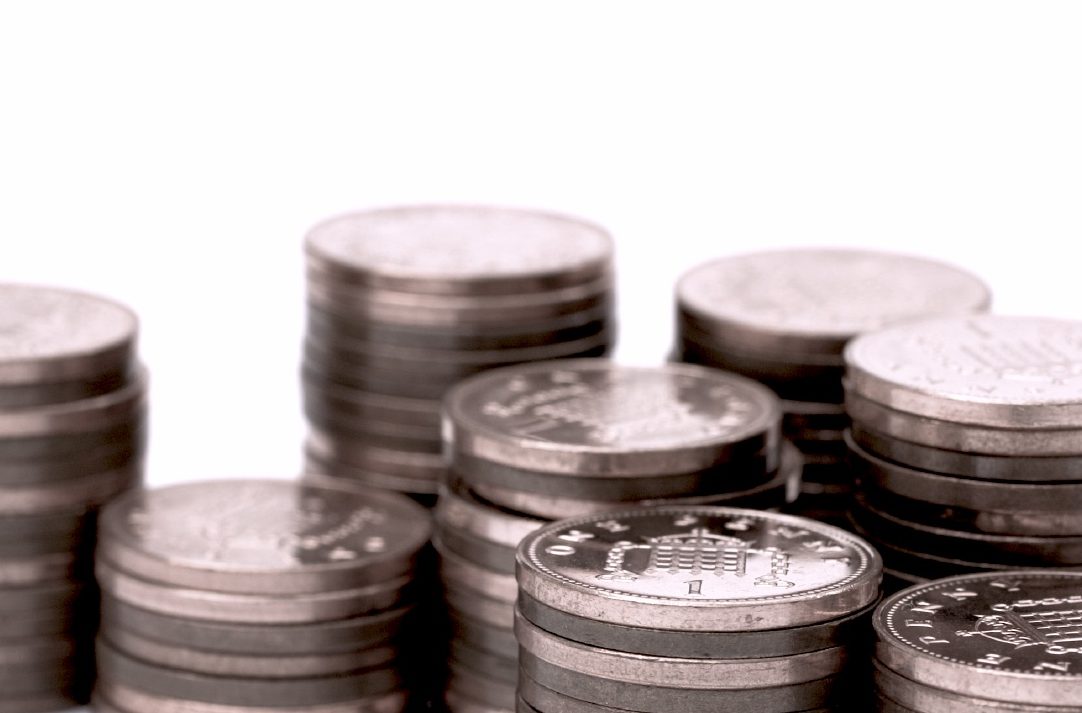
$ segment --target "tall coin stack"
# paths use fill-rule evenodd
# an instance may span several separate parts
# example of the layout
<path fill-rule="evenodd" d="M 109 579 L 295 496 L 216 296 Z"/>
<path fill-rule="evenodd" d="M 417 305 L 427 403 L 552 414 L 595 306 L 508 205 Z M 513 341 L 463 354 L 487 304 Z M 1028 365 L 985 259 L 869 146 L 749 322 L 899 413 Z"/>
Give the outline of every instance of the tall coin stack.
<path fill-rule="evenodd" d="M 873 621 L 877 637 L 875 670 L 878 710 L 884 713 L 1077 713 L 1082 710 L 1082 629 L 1082 573 L 1047 570 L 957 576 L 911 587 L 890 597 L 877 609 Z"/>
<path fill-rule="evenodd" d="M 844 346 L 852 337 L 883 326 L 915 318 L 986 311 L 991 300 L 988 288 L 971 274 L 937 262 L 895 254 L 850 250 L 813 249 L 757 253 L 719 259 L 687 271 L 677 285 L 677 342 L 674 356 L 679 360 L 731 370 L 768 384 L 783 400 L 785 435 L 799 447 L 805 458 L 803 493 L 795 511 L 841 525 L 853 482 L 845 466 L 846 450 L 842 435 L 848 423 L 843 405 Z"/>
<path fill-rule="evenodd" d="M 265 480 L 199 482 L 127 494 L 103 510 L 96 568 L 103 595 L 103 613 L 98 645 L 99 680 L 95 693 L 99 710 L 133 713 L 228 711 L 232 713 L 291 710 L 396 712 L 408 704 L 417 635 L 406 628 L 414 599 L 415 561 L 430 536 L 429 514 L 407 498 L 394 494 L 362 493 L 348 486 Z"/>
<path fill-rule="evenodd" d="M 852 342 L 845 352 L 849 367 L 846 403 L 853 421 L 850 444 L 860 486 L 852 516 L 859 529 L 879 547 L 896 586 L 963 573 L 1026 567 L 1082 567 L 1082 371 L 1082 322 L 1022 317 L 977 316 L 923 321 L 868 334 Z"/>
<path fill-rule="evenodd" d="M 308 283 L 308 322 L 303 371 L 304 401 L 310 428 L 307 453 L 308 470 L 412 494 L 431 502 L 443 473 L 439 425 L 440 401 L 446 389 L 462 378 L 490 368 L 527 361 L 605 354 L 613 342 L 613 246 L 608 234 L 596 226 L 563 216 L 509 209 L 459 206 L 429 206 L 385 209 L 340 216 L 316 227 L 307 235 Z"/>
<path fill-rule="evenodd" d="M 436 508 L 437 544 L 453 637 L 450 651 L 451 673 L 446 699 L 453 711 L 467 713 L 482 704 L 488 711 L 513 711 L 517 665 L 512 627 L 517 588 L 514 576 L 514 552 L 522 537 L 554 518 L 653 503 L 744 503 L 773 508 L 785 505 L 799 487 L 800 455 L 779 443 L 780 417 L 776 398 L 766 388 L 747 379 L 685 364 L 636 369 L 596 360 L 575 360 L 514 366 L 489 372 L 462 382 L 448 393 L 445 403 L 445 432 L 451 479 Z"/>
<path fill-rule="evenodd" d="M 0 540 L 0 710 L 26 712 L 64 709 L 85 698 L 93 674 L 92 643 L 97 615 L 91 563 L 97 506 L 140 481 L 146 432 L 146 380 L 136 361 L 137 319 L 128 309 L 110 301 L 82 293 L 28 286 L 0 285 Z"/>
<path fill-rule="evenodd" d="M 659 713 L 688 710 L 771 713 L 830 710 L 867 711 L 861 691 L 868 614 L 879 599 L 880 558 L 868 544 L 842 530 L 804 518 L 733 508 L 666 506 L 561 520 L 529 535 L 518 550 L 519 597 L 515 629 L 520 646 L 519 710 L 528 713 L 610 713 L 614 710 Z"/>

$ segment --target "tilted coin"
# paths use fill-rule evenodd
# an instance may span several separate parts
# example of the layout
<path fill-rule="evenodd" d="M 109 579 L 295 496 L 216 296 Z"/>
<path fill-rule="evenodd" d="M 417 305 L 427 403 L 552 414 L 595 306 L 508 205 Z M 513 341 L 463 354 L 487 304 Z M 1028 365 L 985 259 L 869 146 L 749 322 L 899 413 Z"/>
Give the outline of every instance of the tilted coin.
<path fill-rule="evenodd" d="M 339 280 L 354 280 L 357 284 L 431 294 L 503 294 L 547 290 L 588 281 L 609 270 L 613 251 L 612 239 L 603 229 L 580 220 L 544 212 L 480 206 L 433 205 L 400 207 L 353 213 L 333 218 L 312 228 L 305 240 L 309 262 L 329 271 Z"/>
<path fill-rule="evenodd" d="M 1010 702 L 1053 706 L 1082 700 L 1082 671 L 1076 665 L 1082 658 L 1077 622 L 1082 616 L 1082 573 L 1035 570 L 959 576 L 912 587 L 885 600 L 872 620 L 877 634 L 877 658 L 894 672 L 922 684 L 964 695 Z"/>
<path fill-rule="evenodd" d="M 878 662 L 874 662 L 874 674 L 877 693 L 894 704 L 895 708 L 887 708 L 883 710 L 900 710 L 933 711 L 937 713 L 1070 713 L 1071 709 L 1078 707 L 1058 705 L 1051 706 L 1024 704 L 1015 704 L 953 693 L 949 691 L 917 683 L 895 673 Z"/>
<path fill-rule="evenodd" d="M 7 411 L 0 410 L 0 439 L 30 438 L 66 434 L 76 434 L 103 430 L 122 425 L 140 419 L 145 408 L 147 385 L 147 377 L 145 372 L 120 390 L 74 402 L 44 405 L 30 408 Z"/>
<path fill-rule="evenodd" d="M 0 285 L 0 385 L 5 386 L 38 382 L 66 381 L 99 377 L 103 374 L 125 372 L 132 359 L 138 324 L 136 316 L 126 307 L 101 297 L 74 291 L 23 285 Z"/>
<path fill-rule="evenodd" d="M 628 476 L 689 472 L 708 468 L 735 457 L 777 447 L 781 417 L 776 398 L 764 387 L 741 377 L 689 365 L 668 365 L 657 368 L 622 367 L 598 360 L 570 360 L 517 366 L 491 371 L 461 383 L 445 398 L 444 437 L 459 452 L 512 467 L 578 476 Z"/>
<path fill-rule="evenodd" d="M 129 494 L 112 502 L 102 511 L 99 555 L 132 575 L 160 582 L 221 592 L 290 594 L 356 588 L 408 572 L 413 557 L 430 537 L 429 516 L 415 504 L 399 496 L 368 492 L 338 485 L 265 480 L 195 482 Z"/>
<path fill-rule="evenodd" d="M 564 612 L 611 623 L 635 626 L 648 622 L 651 628 L 696 631 L 749 631 L 815 624 L 854 613 L 877 599 L 881 568 L 879 556 L 867 543 L 843 530 L 802 518 L 735 508 L 658 507 L 649 509 L 611 512 L 557 522 L 529 535 L 519 547 L 518 580 L 522 591 L 541 602 Z"/>
<path fill-rule="evenodd" d="M 988 286 L 971 274 L 944 263 L 898 254 L 842 249 L 805 249 L 754 253 L 724 258 L 698 266 L 681 277 L 676 290 L 681 311 L 706 326 L 720 340 L 760 352 L 782 351 L 817 354 L 837 354 L 854 335 L 899 322 L 929 315 L 960 314 L 985 310 L 991 301 Z"/>
<path fill-rule="evenodd" d="M 403 690 L 337 703 L 298 706 L 230 705 L 197 701 L 180 697 L 157 695 L 111 680 L 103 678 L 97 682 L 93 707 L 102 713 L 143 713 L 147 711 L 158 713 L 266 713 L 269 709 L 277 713 L 401 713 L 407 708 L 408 696 Z"/>
<path fill-rule="evenodd" d="M 890 328 L 858 338 L 845 350 L 851 391 L 897 411 L 940 420 L 985 426 L 1021 429 L 1082 428 L 1082 322 L 1042 318 L 995 316 L 934 319 Z"/>

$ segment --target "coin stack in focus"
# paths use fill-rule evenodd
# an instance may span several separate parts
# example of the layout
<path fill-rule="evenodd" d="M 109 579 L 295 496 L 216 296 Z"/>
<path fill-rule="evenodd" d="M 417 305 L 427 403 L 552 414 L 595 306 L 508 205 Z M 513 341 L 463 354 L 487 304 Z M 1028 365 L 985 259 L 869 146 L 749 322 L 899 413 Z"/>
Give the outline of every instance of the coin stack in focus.
<path fill-rule="evenodd" d="M 842 525 L 852 480 L 846 468 L 843 434 L 847 424 L 843 403 L 844 346 L 850 338 L 867 331 L 914 318 L 969 313 L 988 309 L 991 293 L 982 282 L 970 274 L 941 263 L 900 255 L 867 251 L 815 249 L 756 253 L 720 259 L 697 267 L 684 274 L 677 286 L 677 340 L 674 356 L 677 360 L 728 369 L 768 384 L 783 399 L 785 434 L 801 449 L 805 460 L 803 492 L 795 511 Z"/>
<path fill-rule="evenodd" d="M 877 636 L 875 674 L 879 711 L 886 713 L 959 713 L 980 711 L 990 713 L 1079 713 L 1082 704 L 1082 573 L 1049 570 L 955 576 L 907 588 L 884 601 L 872 618 Z"/>
<path fill-rule="evenodd" d="M 881 569 L 878 556 L 868 544 L 840 529 L 803 518 L 734 508 L 659 507 L 562 520 L 528 535 L 517 552 L 519 595 L 515 629 L 520 646 L 519 711 L 546 713 L 604 713 L 612 710 L 663 713 L 684 710 L 781 712 L 847 709 L 862 711 L 861 662 L 867 649 L 867 619 L 878 600 Z"/>
<path fill-rule="evenodd" d="M 428 513 L 407 498 L 394 494 L 364 493 L 345 485 L 262 480 L 198 482 L 129 494 L 111 503 L 102 513 L 96 568 L 102 591 L 102 624 L 97 647 L 99 679 L 95 694 L 100 709 L 130 713 L 297 710 L 390 712 L 404 710 L 409 698 L 416 636 L 407 630 L 415 592 L 416 561 L 431 533 Z"/>
<path fill-rule="evenodd" d="M 513 711 L 517 665 L 512 627 L 517 588 L 514 576 L 514 551 L 523 537 L 551 519 L 642 504 L 665 503 L 736 503 L 778 508 L 789 502 L 799 488 L 800 458 L 793 447 L 779 443 L 780 417 L 776 398 L 764 387 L 741 377 L 690 365 L 635 369 L 596 360 L 572 360 L 507 367 L 470 378 L 450 390 L 445 401 L 445 433 L 451 480 L 436 506 L 437 538 L 446 601 L 452 624 L 451 673 L 446 700 L 453 711 L 470 711 L 482 705 L 489 711 Z"/>
<path fill-rule="evenodd" d="M 553 214 L 484 207 L 429 206 L 376 210 L 337 217 L 314 228 L 307 237 L 308 281 L 308 321 L 303 370 L 304 402 L 310 429 L 307 451 L 307 470 L 412 494 L 427 502 L 434 496 L 444 468 L 440 453 L 439 416 L 441 396 L 456 381 L 489 368 L 528 361 L 605 354 L 613 342 L 613 251 L 611 237 L 597 226 Z"/>
<path fill-rule="evenodd" d="M 91 645 L 97 616 L 91 561 L 97 508 L 108 499 L 140 482 L 146 431 L 146 379 L 136 359 L 137 319 L 127 308 L 96 296 L 48 288 L 4 284 L 0 289 L 0 581 L 0 710 L 29 711 L 64 709 L 85 698 L 93 673 Z"/>
<path fill-rule="evenodd" d="M 921 321 L 862 336 L 847 348 L 848 377 L 846 403 L 853 422 L 850 445 L 860 486 L 852 517 L 859 530 L 879 547 L 896 586 L 963 573 L 1026 567 L 1082 567 L 1082 378 L 1076 365 L 1082 364 L 1082 322 L 1022 317 L 977 316 Z"/>

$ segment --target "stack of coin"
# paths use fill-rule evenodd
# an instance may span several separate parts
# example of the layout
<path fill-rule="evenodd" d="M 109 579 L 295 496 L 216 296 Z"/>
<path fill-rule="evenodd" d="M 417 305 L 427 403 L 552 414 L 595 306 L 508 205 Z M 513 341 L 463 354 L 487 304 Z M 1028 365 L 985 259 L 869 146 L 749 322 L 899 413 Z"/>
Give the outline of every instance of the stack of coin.
<path fill-rule="evenodd" d="M 796 512 L 841 524 L 852 479 L 845 467 L 843 433 L 847 425 L 843 402 L 844 346 L 855 335 L 913 318 L 970 313 L 987 309 L 991 296 L 986 286 L 974 276 L 947 265 L 913 257 L 868 251 L 815 249 L 757 253 L 720 259 L 692 269 L 681 278 L 677 287 L 678 315 L 675 359 L 734 371 L 766 383 L 783 399 L 785 433 L 802 451 L 806 462 L 802 494 Z"/>
<path fill-rule="evenodd" d="M 595 360 L 576 360 L 514 366 L 477 375 L 453 388 L 446 397 L 445 424 L 451 476 L 436 508 L 437 537 L 447 609 L 451 620 L 451 674 L 446 699 L 453 711 L 513 711 L 517 662 L 513 631 L 513 609 L 517 594 L 514 572 L 514 553 L 522 538 L 545 523 L 566 514 L 588 513 L 647 503 L 746 503 L 778 508 L 794 497 L 799 485 L 800 458 L 793 447 L 779 447 L 780 416 L 774 396 L 767 389 L 744 378 L 694 366 L 673 365 L 657 368 L 629 368 Z"/>
<path fill-rule="evenodd" d="M 875 670 L 878 710 L 884 713 L 1078 713 L 1082 708 L 1082 573 L 1045 570 L 956 576 L 910 587 L 885 600 L 872 618 L 877 636 Z"/>
<path fill-rule="evenodd" d="M 804 518 L 733 508 L 663 506 L 564 520 L 544 527 L 522 541 L 517 558 L 520 593 L 515 624 L 520 650 L 519 711 L 545 713 L 605 713 L 613 710 L 664 713 L 682 710 L 782 712 L 843 709 L 863 711 L 861 661 L 866 659 L 867 618 L 878 600 L 881 569 L 877 553 L 862 540 L 840 529 Z"/>
<path fill-rule="evenodd" d="M 413 665 L 409 646 L 417 646 L 416 635 L 405 629 L 415 597 L 416 561 L 431 533 L 428 513 L 407 498 L 394 494 L 364 493 L 345 485 L 262 480 L 198 482 L 124 495 L 102 512 L 96 570 L 103 594 L 102 624 L 97 647 L 99 679 L 95 694 L 101 708 L 126 713 L 225 711 L 232 713 L 291 710 L 400 712 L 407 705 Z"/>
<path fill-rule="evenodd" d="M 92 295 L 40 287 L 0 285 L 0 575 L 0 710 L 27 711 L 62 709 L 85 697 L 93 673 L 91 647 L 96 619 L 96 605 L 91 562 L 97 506 L 141 481 L 145 433 L 146 384 L 136 360 L 137 318 L 125 307 Z"/>
<path fill-rule="evenodd" d="M 890 328 L 855 339 L 845 351 L 849 369 L 846 402 L 853 422 L 850 442 L 853 463 L 860 482 L 852 515 L 855 525 L 880 548 L 890 573 L 903 584 L 957 574 L 1025 567 L 1082 567 L 1082 371 L 1082 322 L 1020 317 L 976 316 L 923 321 Z"/>
<path fill-rule="evenodd" d="M 432 499 L 442 474 L 439 425 L 440 398 L 458 379 L 501 365 L 556 358 L 604 355 L 613 342 L 613 246 L 608 233 L 595 226 L 558 215 L 507 209 L 458 206 L 429 206 L 387 209 L 344 215 L 319 225 L 307 235 L 308 281 L 308 322 L 303 371 L 304 401 L 311 434 L 307 444 L 308 469 L 313 471 Z"/>

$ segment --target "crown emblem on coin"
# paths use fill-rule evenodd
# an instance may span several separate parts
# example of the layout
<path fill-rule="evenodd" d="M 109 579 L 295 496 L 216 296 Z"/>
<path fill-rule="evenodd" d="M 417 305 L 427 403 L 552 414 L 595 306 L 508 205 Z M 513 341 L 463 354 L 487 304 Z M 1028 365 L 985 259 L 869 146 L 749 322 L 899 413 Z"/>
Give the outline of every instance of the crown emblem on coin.
<path fill-rule="evenodd" d="M 1010 646 L 1015 649 L 1042 647 L 1049 655 L 1082 654 L 1082 609 L 1050 609 L 1022 612 L 1009 612 L 979 616 L 973 630 L 957 632 L 959 636 L 968 638 L 977 636 Z"/>

